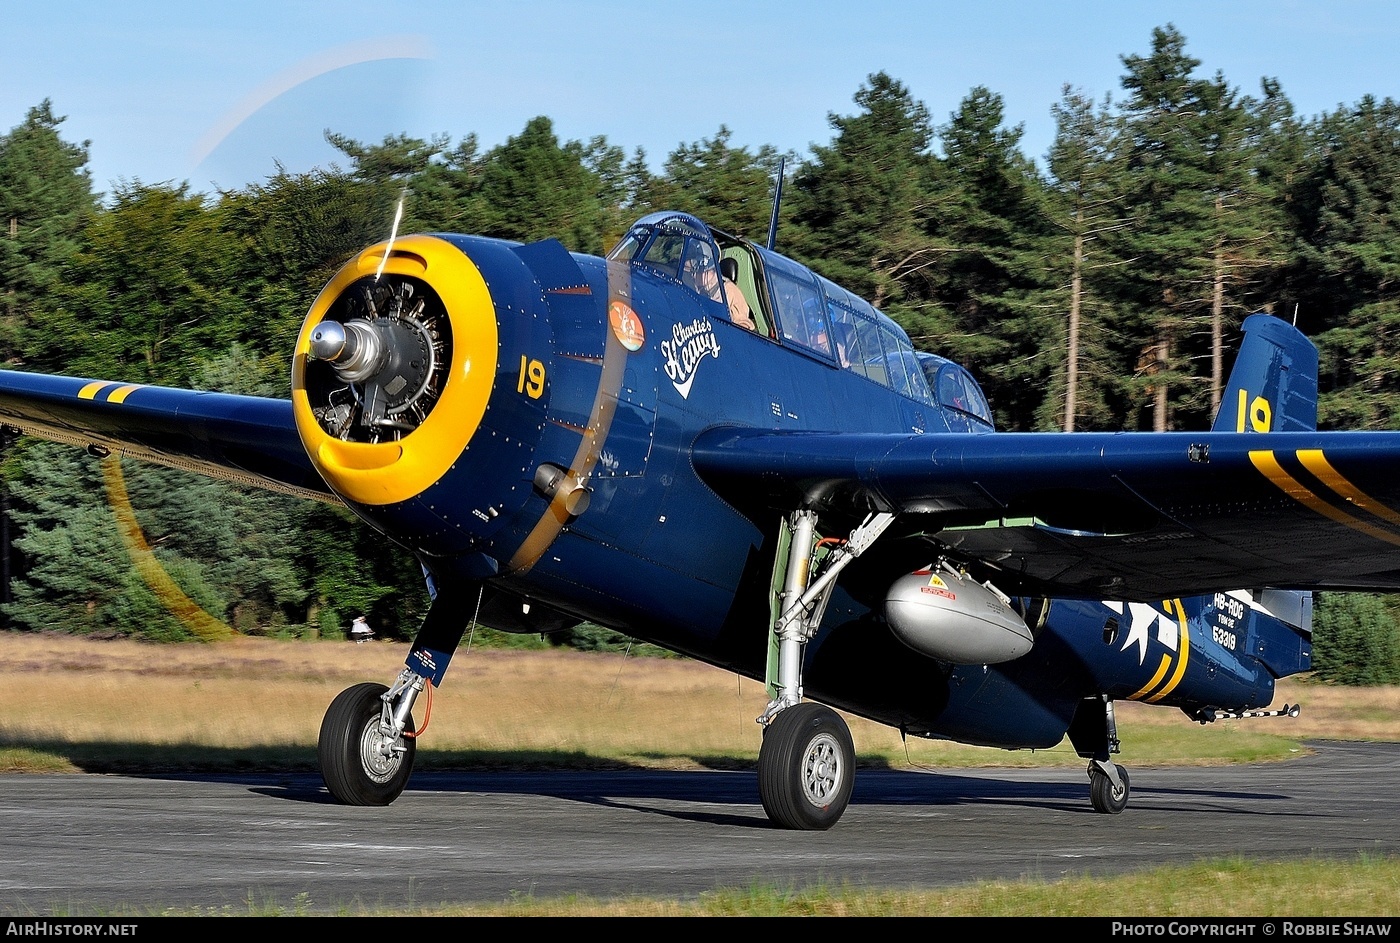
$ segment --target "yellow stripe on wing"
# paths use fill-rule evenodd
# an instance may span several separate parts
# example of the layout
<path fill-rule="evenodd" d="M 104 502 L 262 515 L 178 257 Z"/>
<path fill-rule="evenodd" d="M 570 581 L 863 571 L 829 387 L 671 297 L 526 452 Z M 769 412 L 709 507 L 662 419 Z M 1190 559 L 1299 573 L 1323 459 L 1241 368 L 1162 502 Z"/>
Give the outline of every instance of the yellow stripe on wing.
<path fill-rule="evenodd" d="M 1310 509 L 1343 525 L 1383 541 L 1400 546 L 1400 536 L 1361 520 L 1335 507 L 1315 494 L 1287 473 L 1278 462 L 1271 450 L 1249 451 L 1249 457 L 1256 468 L 1285 493 Z M 1303 461 L 1303 453 L 1299 452 L 1299 458 Z"/>
<path fill-rule="evenodd" d="M 113 381 L 93 381 L 83 386 L 76 395 L 81 399 L 97 400 L 100 393 L 112 387 L 118 387 L 103 398 L 103 401 L 116 404 L 121 404 L 135 391 L 143 387 L 139 384 L 128 384 L 119 386 Z"/>
<path fill-rule="evenodd" d="M 109 394 L 106 401 L 110 403 L 120 404 L 124 402 L 129 395 L 142 387 L 139 385 L 131 384 L 123 386 Z"/>
<path fill-rule="evenodd" d="M 1300 450 L 1296 454 L 1302 464 L 1325 485 L 1349 502 L 1392 524 L 1400 525 L 1400 515 L 1363 492 L 1337 472 L 1326 459 L 1322 450 Z"/>

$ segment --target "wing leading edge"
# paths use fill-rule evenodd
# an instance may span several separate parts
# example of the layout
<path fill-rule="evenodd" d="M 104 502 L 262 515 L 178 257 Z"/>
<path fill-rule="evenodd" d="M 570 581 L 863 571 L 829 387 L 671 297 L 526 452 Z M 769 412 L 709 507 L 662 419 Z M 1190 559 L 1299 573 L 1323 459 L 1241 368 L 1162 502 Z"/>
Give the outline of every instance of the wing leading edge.
<path fill-rule="evenodd" d="M 836 434 L 715 429 L 697 439 L 693 460 L 701 475 L 724 496 L 749 512 L 811 507 L 855 516 L 874 509 L 898 512 L 904 534 L 920 534 L 937 549 L 996 568 L 1003 589 L 1050 595 L 1149 600 L 1252 587 L 1386 591 L 1400 588 L 1400 432 L 1162 433 L 997 433 L 978 435 Z"/>
<path fill-rule="evenodd" d="M 109 452 L 197 472 L 208 476 L 320 500 L 337 501 L 309 461 L 296 429 L 290 400 L 206 392 L 0 370 L 0 423 L 36 437 L 81 446 L 103 454 Z"/>

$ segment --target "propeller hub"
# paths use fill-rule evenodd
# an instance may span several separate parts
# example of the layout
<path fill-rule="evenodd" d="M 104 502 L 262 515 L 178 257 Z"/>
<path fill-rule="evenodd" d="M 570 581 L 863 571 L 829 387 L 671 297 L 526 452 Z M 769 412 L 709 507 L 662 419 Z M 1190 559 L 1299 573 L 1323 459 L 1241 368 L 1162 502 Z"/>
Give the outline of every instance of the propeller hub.
<path fill-rule="evenodd" d="M 347 382 L 362 383 L 377 374 L 384 365 L 388 350 L 384 339 L 371 323 L 362 319 L 356 319 L 343 324 L 333 321 L 325 321 L 318 325 L 311 337 L 309 355 L 314 359 L 332 363 L 338 376 Z"/>
<path fill-rule="evenodd" d="M 375 442 L 398 439 L 416 429 L 440 397 L 450 356 L 450 327 L 441 301 L 431 287 L 417 278 L 388 275 L 358 279 L 339 294 L 327 315 L 309 334 L 307 352 L 309 376 L 319 375 L 310 366 L 318 363 L 320 380 L 309 385 L 314 411 L 325 431 L 345 441 Z"/>

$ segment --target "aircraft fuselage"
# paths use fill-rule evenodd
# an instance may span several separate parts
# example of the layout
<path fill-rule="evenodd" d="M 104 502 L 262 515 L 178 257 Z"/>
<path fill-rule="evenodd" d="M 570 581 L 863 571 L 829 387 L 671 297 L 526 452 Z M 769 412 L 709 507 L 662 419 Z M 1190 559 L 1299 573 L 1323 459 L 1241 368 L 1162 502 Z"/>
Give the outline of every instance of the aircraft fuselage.
<path fill-rule="evenodd" d="M 567 253 L 557 242 L 520 245 L 481 237 L 445 236 L 405 238 L 391 252 L 385 273 L 413 286 L 392 304 L 419 304 L 386 341 L 404 363 L 391 381 L 330 417 L 338 382 L 305 351 L 320 320 L 348 321 L 387 304 L 376 273 L 386 249 L 369 250 L 334 279 L 313 308 L 298 349 L 294 388 L 298 426 L 321 475 L 355 512 L 420 557 L 437 592 L 466 593 L 486 623 L 519 631 L 543 631 L 571 620 L 589 620 L 756 679 L 765 678 L 770 585 L 781 511 L 722 496 L 695 471 L 691 452 L 698 435 L 719 428 L 845 432 L 995 434 L 940 401 L 924 376 L 873 374 L 867 358 L 853 367 L 846 347 L 800 336 L 777 291 L 807 270 L 755 247 L 745 247 L 773 336 L 733 324 L 723 299 L 707 297 L 657 266 Z M 1104 694 L 1198 708 L 1251 709 L 1270 703 L 1274 677 L 1307 668 L 1306 640 L 1234 597 L 1121 604 L 1087 600 L 1017 600 L 1037 636 L 1030 654 L 997 665 L 952 665 L 916 652 L 892 635 L 881 608 L 889 577 L 855 567 L 839 585 L 807 653 L 806 696 L 918 734 L 1007 747 L 1050 747 L 1062 739 L 1082 702 Z M 419 636 L 431 680 L 440 680 L 457 640 L 448 632 Z M 326 428 L 352 408 L 381 417 L 360 442 Z M 410 395 L 419 386 L 439 397 L 415 418 Z M 835 305 L 824 324 L 835 333 Z"/>

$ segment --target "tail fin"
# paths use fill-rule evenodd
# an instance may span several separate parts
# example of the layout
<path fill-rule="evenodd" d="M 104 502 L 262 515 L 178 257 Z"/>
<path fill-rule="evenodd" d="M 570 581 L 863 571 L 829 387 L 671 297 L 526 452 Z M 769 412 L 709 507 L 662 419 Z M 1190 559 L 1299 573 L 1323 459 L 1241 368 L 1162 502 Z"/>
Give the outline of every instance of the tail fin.
<path fill-rule="evenodd" d="M 1307 431 L 1317 429 L 1318 353 L 1311 341 L 1293 326 L 1271 315 L 1259 313 L 1249 316 L 1243 323 L 1244 337 L 1213 426 L 1213 431 L 1229 432 Z"/>
<path fill-rule="evenodd" d="M 1212 430 L 1226 432 L 1307 431 L 1316 429 L 1319 361 L 1316 346 L 1292 324 L 1260 312 L 1245 319 L 1242 326 L 1245 335 L 1227 385 Z M 1265 588 L 1252 595 L 1250 607 L 1261 611 L 1255 622 L 1255 652 L 1277 678 L 1310 668 L 1313 596 L 1311 592 Z"/>

